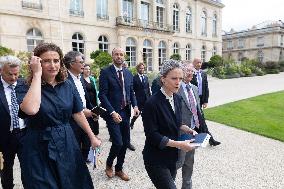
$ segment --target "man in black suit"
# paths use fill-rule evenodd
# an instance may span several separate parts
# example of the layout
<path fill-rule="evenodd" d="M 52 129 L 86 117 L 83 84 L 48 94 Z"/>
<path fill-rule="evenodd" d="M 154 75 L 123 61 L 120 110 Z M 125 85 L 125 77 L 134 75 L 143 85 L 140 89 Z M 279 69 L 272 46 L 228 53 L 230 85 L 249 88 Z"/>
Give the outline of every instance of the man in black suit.
<path fill-rule="evenodd" d="M 83 77 L 80 75 L 83 73 L 84 69 L 84 65 L 85 63 L 83 54 L 79 52 L 75 51 L 70 51 L 65 55 L 63 60 L 65 65 L 68 70 L 68 78 L 71 82 L 76 88 L 81 98 L 83 105 L 84 109 L 83 111 L 89 123 L 93 118 L 93 114 L 90 110 L 94 107 L 91 103 L 84 84 Z M 72 117 L 70 123 L 71 126 L 73 130 L 81 150 L 84 160 L 87 161 L 87 159 L 91 144 L 87 135 L 75 121 Z"/>
<path fill-rule="evenodd" d="M 199 94 L 200 104 L 201 108 L 207 108 L 209 96 L 209 88 L 208 84 L 207 75 L 201 68 L 202 67 L 202 63 L 200 59 L 196 58 L 193 60 L 193 64 L 195 71 L 195 72 L 191 81 L 192 84 L 198 87 L 198 96 Z M 214 140 L 212 136 L 208 130 L 208 127 L 207 130 L 208 132 L 211 136 L 209 143 L 211 146 L 215 146 L 221 144 L 219 141 Z"/>
<path fill-rule="evenodd" d="M 201 68 L 202 67 L 202 63 L 200 59 L 196 58 L 193 61 L 193 65 L 195 69 L 195 72 L 192 80 L 191 83 L 198 87 L 198 92 L 200 100 L 200 106 L 201 104 L 202 108 L 206 108 L 208 104 L 209 93 L 209 89 L 207 77 L 206 71 L 205 73 Z"/>
<path fill-rule="evenodd" d="M 18 106 L 16 91 L 20 90 L 25 86 L 23 80 L 18 79 L 20 71 L 20 66 L 21 62 L 17 57 L 11 56 L 0 56 L 0 62 L 2 70 L 0 84 L 0 134 L 0 150 L 3 154 L 4 163 L 4 167 L 1 174 L 1 182 L 3 189 L 11 189 L 14 187 L 13 180 L 13 167 L 16 153 L 20 159 L 21 156 L 20 152 L 21 146 L 20 139 L 25 135 L 26 131 L 24 121 L 18 117 L 19 104 Z"/>
<path fill-rule="evenodd" d="M 151 95 L 148 79 L 148 77 L 144 74 L 145 66 L 143 63 L 139 63 L 136 67 L 137 72 L 138 72 L 133 78 L 133 90 L 134 90 L 137 102 L 138 108 L 140 110 L 140 114 L 143 110 L 144 104 Z M 133 129 L 134 125 L 134 123 L 139 116 L 133 116 L 132 120 L 131 118 L 130 128 Z"/>
<path fill-rule="evenodd" d="M 121 48 L 115 48 L 112 52 L 113 64 L 106 68 L 101 71 L 99 81 L 99 98 L 101 102 L 102 107 L 107 110 L 107 114 L 104 116 L 106 121 L 109 133 L 112 140 L 112 144 L 106 164 L 106 174 L 109 178 L 113 178 L 113 163 L 115 158 L 117 158 L 117 163 L 115 167 L 115 175 L 126 181 L 130 180 L 129 176 L 123 172 L 123 165 L 125 157 L 126 150 L 130 143 L 130 132 L 129 121 L 131 114 L 131 104 L 134 109 L 134 115 L 139 116 L 139 111 L 137 105 L 136 98 L 133 89 L 133 77 L 130 71 L 122 66 L 124 61 L 125 51 Z"/>

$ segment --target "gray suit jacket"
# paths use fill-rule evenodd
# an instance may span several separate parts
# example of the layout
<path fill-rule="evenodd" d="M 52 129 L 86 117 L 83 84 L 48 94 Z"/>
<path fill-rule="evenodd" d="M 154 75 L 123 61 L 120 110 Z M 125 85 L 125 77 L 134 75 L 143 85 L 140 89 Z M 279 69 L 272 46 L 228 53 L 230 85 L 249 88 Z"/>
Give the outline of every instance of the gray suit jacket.
<path fill-rule="evenodd" d="M 181 86 L 177 94 L 180 96 L 181 96 L 182 100 L 181 110 L 182 114 L 182 124 L 184 124 L 190 127 L 191 127 L 192 114 L 191 107 L 187 99 L 187 91 L 184 91 L 183 87 Z M 195 85 L 191 85 L 193 90 L 194 95 L 197 103 L 197 108 L 199 112 L 200 110 L 200 105 L 199 103 L 200 101 L 198 93 L 198 89 Z"/>

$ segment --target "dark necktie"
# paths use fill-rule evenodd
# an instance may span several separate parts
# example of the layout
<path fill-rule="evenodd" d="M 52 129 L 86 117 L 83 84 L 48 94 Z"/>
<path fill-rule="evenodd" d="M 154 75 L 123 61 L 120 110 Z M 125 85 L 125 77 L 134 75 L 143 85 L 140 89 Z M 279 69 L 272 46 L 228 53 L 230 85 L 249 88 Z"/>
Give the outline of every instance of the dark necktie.
<path fill-rule="evenodd" d="M 194 99 L 193 95 L 190 90 L 190 86 L 188 85 L 187 84 L 186 89 L 187 89 L 189 102 L 193 116 L 194 122 L 196 127 L 199 128 L 199 124 L 200 126 L 197 112 L 197 109 Z"/>
<path fill-rule="evenodd" d="M 141 80 L 143 85 L 145 82 L 145 80 L 143 75 L 141 75 Z"/>
<path fill-rule="evenodd" d="M 12 116 L 11 114 L 12 125 L 13 129 L 18 128 L 20 128 L 18 115 L 19 107 L 17 101 L 16 94 L 14 88 L 14 86 L 12 85 L 7 86 L 11 89 L 11 108 Z"/>
<path fill-rule="evenodd" d="M 118 70 L 119 81 L 122 88 L 123 96 L 122 94 L 121 105 L 121 109 L 123 109 L 126 105 L 124 95 L 124 91 L 123 93 L 124 89 L 124 83 L 122 77 L 122 71 L 124 70 Z"/>

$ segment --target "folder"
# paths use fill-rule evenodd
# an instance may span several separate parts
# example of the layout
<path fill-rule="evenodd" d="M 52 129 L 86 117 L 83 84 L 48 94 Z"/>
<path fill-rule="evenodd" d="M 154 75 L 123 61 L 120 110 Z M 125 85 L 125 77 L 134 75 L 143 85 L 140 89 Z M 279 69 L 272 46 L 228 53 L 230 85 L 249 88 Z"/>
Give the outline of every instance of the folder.
<path fill-rule="evenodd" d="M 99 106 L 95 106 L 91 111 L 97 115 L 101 115 L 106 113 L 107 112 L 106 109 L 103 108 Z"/>
<path fill-rule="evenodd" d="M 178 141 L 182 141 L 194 139 L 195 140 L 191 143 L 193 146 L 200 147 L 206 147 L 208 145 L 210 137 L 212 137 L 209 134 L 205 133 L 200 133 L 195 135 L 187 134 L 183 134 L 179 136 Z"/>

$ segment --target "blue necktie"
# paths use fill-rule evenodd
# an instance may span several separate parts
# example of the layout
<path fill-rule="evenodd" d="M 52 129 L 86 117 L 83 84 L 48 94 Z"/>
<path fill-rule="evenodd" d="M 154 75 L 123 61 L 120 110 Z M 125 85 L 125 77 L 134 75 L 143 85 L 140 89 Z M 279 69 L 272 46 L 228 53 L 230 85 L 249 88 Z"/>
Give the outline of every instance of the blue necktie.
<path fill-rule="evenodd" d="M 141 75 L 142 83 L 143 85 L 145 82 L 145 80 L 143 75 Z"/>
<path fill-rule="evenodd" d="M 17 101 L 16 94 L 14 88 L 14 86 L 12 85 L 7 86 L 11 89 L 11 108 L 12 116 L 11 114 L 12 125 L 13 129 L 18 128 L 20 128 L 18 115 L 19 107 Z"/>

